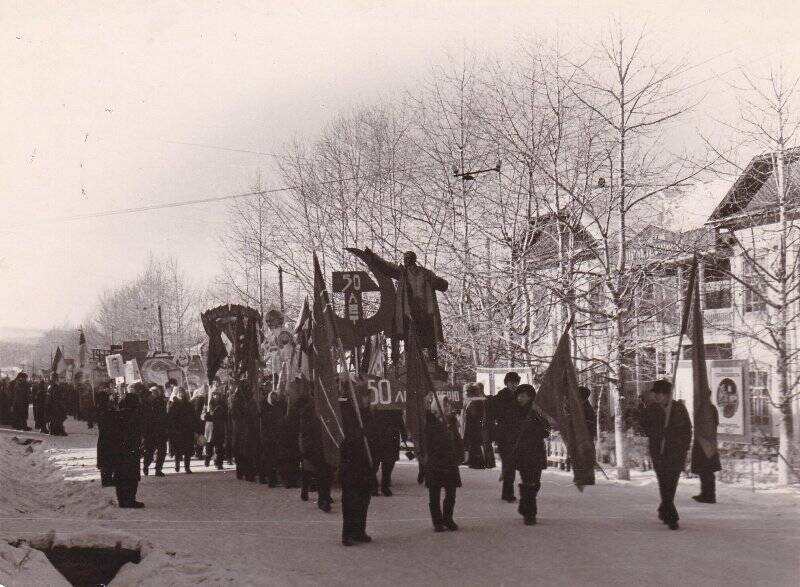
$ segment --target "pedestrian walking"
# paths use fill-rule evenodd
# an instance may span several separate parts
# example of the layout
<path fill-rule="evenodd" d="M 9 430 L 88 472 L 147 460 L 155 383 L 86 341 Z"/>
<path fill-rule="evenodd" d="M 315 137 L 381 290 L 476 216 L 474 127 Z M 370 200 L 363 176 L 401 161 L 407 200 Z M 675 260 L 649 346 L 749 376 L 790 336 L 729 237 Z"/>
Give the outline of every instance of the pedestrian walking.
<path fill-rule="evenodd" d="M 114 414 L 112 421 L 117 430 L 114 451 L 113 477 L 119 508 L 143 508 L 144 504 L 135 499 L 140 478 L 140 451 L 142 438 L 141 433 L 141 409 L 139 397 L 136 393 L 129 392 L 124 395 L 119 404 L 119 408 Z"/>
<path fill-rule="evenodd" d="M 37 377 L 32 389 L 32 397 L 34 420 L 34 428 L 45 434 L 49 433 L 48 427 L 47 404 L 47 384 L 41 377 Z"/>
<path fill-rule="evenodd" d="M 367 515 L 373 489 L 377 486 L 377 480 L 375 476 L 367 447 L 365 431 L 359 423 L 356 414 L 358 409 L 364 426 L 369 426 L 369 394 L 363 386 L 358 386 L 356 391 L 358 404 L 353 406 L 352 399 L 345 393 L 339 399 L 340 411 L 342 418 L 344 437 L 340 447 L 340 462 L 339 473 L 342 490 L 342 514 L 343 518 L 342 537 L 342 544 L 346 546 L 371 542 L 372 538 L 366 532 Z"/>
<path fill-rule="evenodd" d="M 169 436 L 169 424 L 166 399 L 162 390 L 159 386 L 153 384 L 150 388 L 150 394 L 142 408 L 143 417 L 142 426 L 144 452 L 143 456 L 142 471 L 144 475 L 148 475 L 150 466 L 155 460 L 155 477 L 164 477 L 163 468 L 167 452 L 167 443 Z"/>
<path fill-rule="evenodd" d="M 59 382 L 58 375 L 54 372 L 51 376 L 51 381 L 47 393 L 47 397 L 46 408 L 49 421 L 48 425 L 50 435 L 57 436 L 67 436 L 64 425 L 67 415 L 62 385 Z"/>
<path fill-rule="evenodd" d="M 106 487 L 113 486 L 114 448 L 117 442 L 116 437 L 118 429 L 114 420 L 114 412 L 116 408 L 109 389 L 105 385 L 97 391 L 95 399 L 98 430 L 96 463 L 101 476 L 101 486 Z"/>
<path fill-rule="evenodd" d="M 27 424 L 29 414 L 30 396 L 30 386 L 27 373 L 20 371 L 10 385 L 10 394 L 13 404 L 12 408 L 14 429 L 24 431 L 30 431 L 31 429 Z"/>
<path fill-rule="evenodd" d="M 429 492 L 429 507 L 434 530 L 439 533 L 445 530 L 456 531 L 458 526 L 453 519 L 457 488 L 461 486 L 459 466 L 463 459 L 463 445 L 452 416 L 448 398 L 432 398 L 429 408 L 426 412 L 425 441 L 425 484 Z"/>
<path fill-rule="evenodd" d="M 253 482 L 256 480 L 259 452 L 259 431 L 258 408 L 246 381 L 240 381 L 236 385 L 231 404 L 232 436 L 233 452 L 237 478 Z"/>
<path fill-rule="evenodd" d="M 518 512 L 522 515 L 526 525 L 536 525 L 538 511 L 537 498 L 541 485 L 541 473 L 547 466 L 547 458 L 545 440 L 550 434 L 550 424 L 532 406 L 536 393 L 532 385 L 522 384 L 515 391 L 516 404 L 510 413 L 509 432 L 517 435 L 510 455 L 514 468 L 520 475 L 519 493 L 520 493 Z"/>
<path fill-rule="evenodd" d="M 407 440 L 407 433 L 404 424 L 402 410 L 396 409 L 377 409 L 372 413 L 370 426 L 367 432 L 370 445 L 373 451 L 373 468 L 376 475 L 380 470 L 380 493 L 385 496 L 391 496 L 392 473 L 396 463 L 399 459 L 401 442 Z M 372 495 L 379 495 L 377 487 Z"/>
<path fill-rule="evenodd" d="M 278 485 L 278 469 L 282 435 L 285 422 L 285 415 L 282 402 L 280 402 L 278 392 L 272 390 L 263 397 L 259 417 L 261 447 L 259 465 L 259 483 L 268 484 L 272 489 Z"/>
<path fill-rule="evenodd" d="M 504 388 L 499 391 L 496 396 L 492 397 L 488 405 L 491 437 L 497 444 L 502 466 L 502 471 L 501 475 L 502 483 L 501 499 L 510 503 L 516 502 L 514 487 L 515 477 L 515 470 L 512 460 L 512 453 L 516 439 L 515 431 L 510 423 L 511 414 L 514 410 L 515 398 L 515 390 L 520 385 L 521 377 L 517 372 L 508 372 L 504 378 Z"/>
<path fill-rule="evenodd" d="M 707 457 L 705 452 L 699 444 L 695 436 L 691 451 L 691 472 L 698 475 L 700 480 L 701 488 L 700 494 L 693 496 L 694 500 L 700 503 L 712 504 L 716 503 L 716 482 L 715 473 L 721 470 L 721 464 L 718 450 L 711 458 Z M 715 431 L 719 424 L 719 415 L 717 407 L 712 404 L 711 407 Z"/>
<path fill-rule="evenodd" d="M 326 513 L 331 511 L 332 500 L 331 495 L 332 467 L 326 462 L 324 454 L 321 424 L 310 398 L 303 394 L 296 401 L 295 408 L 298 412 L 299 430 L 299 446 L 302 463 L 301 500 L 307 501 L 309 490 L 313 482 L 316 486 L 318 508 Z"/>
<path fill-rule="evenodd" d="M 169 437 L 170 444 L 174 452 L 175 466 L 175 471 L 179 473 L 182 461 L 185 473 L 191 474 L 191 458 L 194 452 L 195 434 L 198 428 L 198 421 L 193 407 L 189 402 L 188 392 L 180 386 L 175 386 L 173 396 L 167 414 Z"/>
<path fill-rule="evenodd" d="M 464 443 L 467 456 L 466 463 L 472 469 L 488 469 L 496 467 L 494 455 L 489 437 L 489 433 L 491 424 L 488 420 L 488 400 L 483 394 L 482 385 L 475 383 L 465 384 L 465 392 L 466 398 L 464 408 Z"/>
<path fill-rule="evenodd" d="M 206 439 L 205 450 L 205 466 L 209 467 L 213 457 L 215 468 L 222 471 L 223 465 L 225 448 L 226 430 L 228 419 L 228 413 L 227 404 L 222 397 L 219 391 L 213 390 L 211 393 L 208 409 L 203 412 L 202 416 L 205 423 L 205 435 Z"/>
<path fill-rule="evenodd" d="M 658 482 L 661 500 L 658 510 L 658 518 L 672 530 L 678 530 L 679 516 L 674 501 L 680 474 L 684 469 L 692 435 L 692 426 L 687 410 L 683 404 L 672 399 L 672 383 L 663 379 L 655 382 L 652 391 L 652 397 L 645 407 L 642 417 L 642 427 L 649 440 L 649 451 Z"/>

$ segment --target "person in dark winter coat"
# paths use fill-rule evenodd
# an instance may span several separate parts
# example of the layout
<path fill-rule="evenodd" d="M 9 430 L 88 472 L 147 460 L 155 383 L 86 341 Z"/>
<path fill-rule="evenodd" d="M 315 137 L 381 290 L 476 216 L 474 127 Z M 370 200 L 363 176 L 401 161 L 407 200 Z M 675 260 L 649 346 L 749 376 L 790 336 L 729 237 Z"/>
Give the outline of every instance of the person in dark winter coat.
<path fill-rule="evenodd" d="M 79 397 L 80 414 L 82 419 L 87 423 L 87 428 L 92 429 L 96 420 L 94 401 L 92 388 L 89 382 L 84 381 L 83 374 L 79 372 L 75 374 L 75 385 L 77 389 Z"/>
<path fill-rule="evenodd" d="M 285 397 L 281 394 L 278 399 L 277 404 L 285 415 L 284 424 L 281 432 L 278 470 L 286 488 L 297 488 L 300 475 L 299 421 L 299 415 L 294 406 L 289 407 Z"/>
<path fill-rule="evenodd" d="M 325 459 L 324 454 L 321 424 L 309 397 L 304 395 L 298 398 L 295 405 L 298 414 L 299 434 L 299 446 L 302 463 L 301 499 L 307 502 L 309 489 L 313 480 L 316 480 L 318 498 L 317 501 L 319 509 L 327 513 L 331 511 L 331 491 L 332 469 Z"/>
<path fill-rule="evenodd" d="M 113 477 L 119 508 L 143 508 L 144 504 L 136 500 L 136 494 L 140 478 L 140 450 L 142 437 L 141 432 L 141 408 L 139 398 L 136 393 L 127 393 L 120 401 L 118 410 L 113 413 L 112 422 L 116 429 L 116 441 L 113 460 Z"/>
<path fill-rule="evenodd" d="M 209 466 L 213 457 L 216 469 L 223 470 L 224 453 L 225 451 L 226 429 L 228 421 L 228 411 L 227 404 L 223 399 L 220 393 L 216 390 L 211 393 L 209 409 L 203 412 L 203 419 L 205 423 L 205 434 L 206 438 L 205 453 L 205 466 Z"/>
<path fill-rule="evenodd" d="M 101 483 L 103 487 L 113 486 L 113 458 L 114 448 L 117 443 L 116 437 L 118 430 L 114 419 L 116 407 L 108 388 L 101 388 L 96 394 L 95 398 L 98 429 L 97 448 L 97 467 L 100 471 L 101 477 Z"/>
<path fill-rule="evenodd" d="M 488 400 L 483 396 L 481 384 L 471 383 L 465 385 L 465 394 L 467 398 L 465 402 L 464 413 L 464 443 L 467 454 L 467 465 L 474 469 L 495 468 L 495 460 L 489 436 L 490 423 L 488 421 Z"/>
<path fill-rule="evenodd" d="M 199 425 L 197 433 L 204 436 L 205 426 L 203 418 L 203 414 L 208 405 L 208 391 L 205 387 L 196 388 L 190 392 L 190 402 L 195 411 L 197 421 Z M 194 449 L 194 456 L 199 459 L 204 457 L 204 447 L 201 442 L 196 442 Z"/>
<path fill-rule="evenodd" d="M 245 479 L 252 482 L 256 480 L 258 462 L 259 436 L 258 408 L 245 380 L 237 384 L 231 403 L 232 437 L 233 454 L 236 466 L 236 475 L 238 479 Z"/>
<path fill-rule="evenodd" d="M 47 385 L 43 379 L 38 378 L 32 387 L 33 403 L 34 425 L 36 429 L 45 434 L 49 433 L 47 425 L 48 421 L 46 406 L 47 404 Z"/>
<path fill-rule="evenodd" d="M 694 500 L 700 503 L 712 504 L 716 503 L 716 493 L 715 472 L 721 471 L 721 464 L 718 450 L 711 458 L 708 458 L 695 437 L 691 451 L 691 472 L 699 476 L 701 485 L 701 490 L 699 495 L 693 496 Z M 719 416 L 717 407 L 712 404 L 712 412 L 715 429 L 719 426 Z"/>
<path fill-rule="evenodd" d="M 578 392 L 582 402 L 584 417 L 587 428 L 593 441 L 596 441 L 597 437 L 597 430 L 596 413 L 589 399 L 591 395 L 591 390 L 584 386 L 578 386 Z"/>
<path fill-rule="evenodd" d="M 541 471 L 547 467 L 547 458 L 545 440 L 549 435 L 550 426 L 546 419 L 537 412 L 531 409 L 536 393 L 532 386 L 523 383 L 515 391 L 516 403 L 514 409 L 510 414 L 509 431 L 516 435 L 511 454 L 514 468 L 520 473 L 521 482 L 519 486 L 520 497 L 518 511 L 523 517 L 526 525 L 535 525 L 538 511 L 537 504 L 537 496 L 541 486 Z"/>
<path fill-rule="evenodd" d="M 278 469 L 282 437 L 285 421 L 284 403 L 280 401 L 279 393 L 271 391 L 263 397 L 259 415 L 261 448 L 259 466 L 259 481 L 263 484 L 269 483 L 269 487 L 276 487 L 278 483 Z"/>
<path fill-rule="evenodd" d="M 370 542 L 371 538 L 366 532 L 366 519 L 372 492 L 377 485 L 377 481 L 373 468 L 364 429 L 369 425 L 369 394 L 363 386 L 358 386 L 356 392 L 359 405 L 355 406 L 346 392 L 338 399 L 343 423 L 344 438 L 340 446 L 340 459 L 339 474 L 342 490 L 342 513 L 343 519 L 342 544 L 346 546 Z M 363 427 L 359 424 L 355 409 L 359 410 Z M 347 388 L 343 381 L 342 387 Z"/>
<path fill-rule="evenodd" d="M 182 387 L 176 386 L 173 392 L 174 396 L 168 409 L 167 418 L 170 444 L 174 452 L 175 464 L 175 471 L 179 473 L 182 460 L 186 474 L 192 474 L 190 466 L 192 456 L 194 451 L 195 437 L 199 424 L 194 408 L 189 402 L 188 394 Z"/>
<path fill-rule="evenodd" d="M 13 424 L 13 419 L 11 413 L 11 403 L 9 396 L 9 380 L 5 377 L 0 377 L 0 425 Z"/>
<path fill-rule="evenodd" d="M 167 449 L 167 442 L 169 435 L 169 425 L 166 399 L 162 390 L 159 386 L 154 385 L 150 389 L 150 395 L 143 407 L 143 420 L 142 424 L 144 452 L 143 458 L 142 471 L 145 475 L 149 475 L 149 467 L 155 459 L 155 476 L 160 477 L 164 476 L 162 469 L 165 461 Z"/>
<path fill-rule="evenodd" d="M 46 408 L 49 420 L 49 431 L 50 435 L 61 436 L 68 436 L 64 429 L 64 423 L 67 417 L 62 385 L 58 382 L 58 376 L 54 373 L 51 377 L 51 381 L 48 388 Z"/>
<path fill-rule="evenodd" d="M 30 385 L 27 374 L 23 371 L 18 374 L 10 386 L 10 394 L 13 405 L 12 409 L 13 415 L 14 428 L 18 430 L 27 431 L 32 430 L 27 424 L 30 401 Z"/>
<path fill-rule="evenodd" d="M 514 430 L 510 429 L 509 418 L 514 409 L 515 401 L 515 390 L 519 386 L 521 379 L 518 373 L 510 372 L 505 375 L 504 380 L 505 387 L 498 392 L 496 396 L 491 398 L 489 404 L 489 413 L 490 427 L 492 431 L 492 438 L 497 444 L 502 462 L 502 486 L 501 499 L 511 503 L 517 501 L 514 492 L 515 471 L 511 455 L 516 437 Z"/>
<path fill-rule="evenodd" d="M 396 463 L 399 459 L 401 440 L 404 441 L 408 438 L 403 420 L 402 410 L 394 409 L 379 409 L 372 413 L 370 426 L 367 433 L 372 452 L 373 466 L 375 473 L 381 470 L 380 492 L 385 496 L 392 496 L 391 485 L 392 473 Z M 377 487 L 372 495 L 378 495 Z"/>
<path fill-rule="evenodd" d="M 649 448 L 652 462 L 658 481 L 661 500 L 658 510 L 658 518 L 674 530 L 678 529 L 679 516 L 674 503 L 674 499 L 680 475 L 684 469 L 692 435 L 692 426 L 687 410 L 682 403 L 672 400 L 672 384 L 664 379 L 655 382 L 652 392 L 653 401 L 649 401 L 642 415 L 642 427 L 649 440 Z M 667 421 L 667 408 L 669 408 L 669 420 Z"/>
<path fill-rule="evenodd" d="M 453 515 L 456 497 L 456 489 L 461 486 L 459 467 L 462 460 L 463 448 L 454 420 L 451 416 L 448 398 L 432 399 L 426 415 L 425 438 L 425 447 L 426 453 L 424 457 L 425 484 L 429 491 L 429 507 L 435 532 L 459 530 L 453 519 Z M 442 490 L 444 490 L 444 499 L 442 500 Z"/>

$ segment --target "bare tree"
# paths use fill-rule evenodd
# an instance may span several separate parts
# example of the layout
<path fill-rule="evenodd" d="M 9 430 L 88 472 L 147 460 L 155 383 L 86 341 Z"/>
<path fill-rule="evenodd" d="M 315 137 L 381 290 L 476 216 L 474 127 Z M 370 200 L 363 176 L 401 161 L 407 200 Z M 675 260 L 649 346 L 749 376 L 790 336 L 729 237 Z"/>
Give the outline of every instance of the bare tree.
<path fill-rule="evenodd" d="M 774 393 L 770 392 L 770 401 L 780 414 L 779 433 L 779 483 L 787 484 L 791 477 L 791 465 L 796 456 L 793 404 L 800 393 L 800 381 L 798 335 L 800 316 L 800 228 L 798 209 L 800 205 L 800 149 L 797 144 L 800 119 L 797 90 L 800 77 L 790 76 L 780 64 L 761 76 L 741 70 L 741 83 L 732 86 L 739 100 L 739 115 L 735 122 L 726 124 L 735 134 L 740 147 L 759 154 L 743 169 L 722 149 L 717 152 L 740 173 L 727 198 L 711 218 L 730 248 L 731 257 L 739 262 L 720 267 L 725 276 L 735 284 L 740 293 L 738 303 L 732 304 L 737 315 L 726 328 L 741 340 L 751 341 L 753 359 L 765 353 L 774 367 L 777 380 Z"/>
<path fill-rule="evenodd" d="M 616 23 L 588 60 L 573 65 L 566 73 L 565 83 L 576 98 L 597 117 L 601 139 L 595 143 L 595 154 L 606 160 L 601 172 L 603 180 L 594 191 L 575 191 L 562 184 L 567 194 L 576 199 L 581 212 L 581 226 L 587 226 L 594 234 L 596 244 L 590 249 L 597 279 L 604 287 L 604 302 L 608 316 L 607 353 L 615 422 L 615 450 L 619 478 L 629 478 L 625 451 L 624 384 L 629 375 L 625 359 L 635 321 L 630 320 L 630 303 L 637 284 L 642 281 L 642 266 L 629 259 L 631 241 L 652 219 L 652 204 L 669 190 L 698 175 L 703 168 L 665 151 L 663 144 L 667 124 L 686 114 L 691 108 L 684 102 L 679 81 L 687 65 L 654 62 L 646 52 L 646 36 L 644 32 L 632 35 Z"/>

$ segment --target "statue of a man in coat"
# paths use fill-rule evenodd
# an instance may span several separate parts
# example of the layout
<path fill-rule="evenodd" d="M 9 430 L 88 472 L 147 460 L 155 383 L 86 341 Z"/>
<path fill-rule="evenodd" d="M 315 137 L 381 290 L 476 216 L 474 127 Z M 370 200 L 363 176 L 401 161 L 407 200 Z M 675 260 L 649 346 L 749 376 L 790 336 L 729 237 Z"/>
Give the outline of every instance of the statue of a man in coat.
<path fill-rule="evenodd" d="M 410 317 L 416 325 L 421 347 L 427 350 L 428 358 L 435 361 L 437 357 L 437 344 L 444 341 L 440 312 L 436 295 L 437 291 L 445 292 L 448 288 L 448 282 L 430 270 L 418 264 L 416 254 L 412 251 L 404 252 L 403 264 L 399 265 L 385 260 L 368 248 L 365 251 L 381 272 L 397 280 L 397 299 L 393 329 L 393 334 L 407 337 Z"/>

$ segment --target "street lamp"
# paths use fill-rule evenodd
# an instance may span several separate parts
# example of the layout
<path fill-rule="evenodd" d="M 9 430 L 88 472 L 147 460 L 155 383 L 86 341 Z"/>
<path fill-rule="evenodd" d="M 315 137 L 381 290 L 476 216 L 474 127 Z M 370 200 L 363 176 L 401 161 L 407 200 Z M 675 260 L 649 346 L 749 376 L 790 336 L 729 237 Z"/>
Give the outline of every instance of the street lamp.
<path fill-rule="evenodd" d="M 470 181 L 474 180 L 476 175 L 487 172 L 501 172 L 501 162 L 502 161 L 498 160 L 495 166 L 491 168 L 482 169 L 473 171 L 463 171 L 459 172 L 458 166 L 454 164 L 452 168 L 454 178 L 455 177 L 460 178 L 465 181 Z"/>

